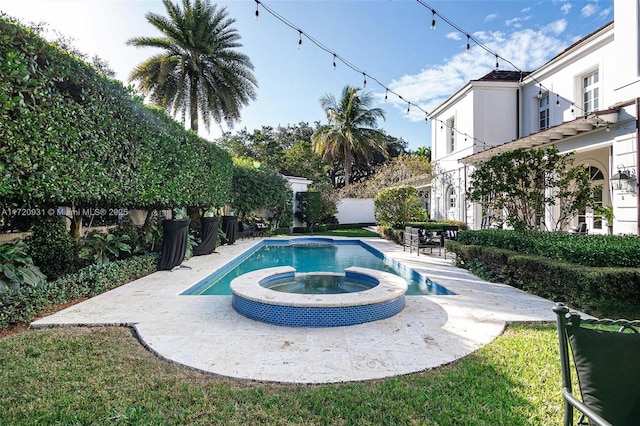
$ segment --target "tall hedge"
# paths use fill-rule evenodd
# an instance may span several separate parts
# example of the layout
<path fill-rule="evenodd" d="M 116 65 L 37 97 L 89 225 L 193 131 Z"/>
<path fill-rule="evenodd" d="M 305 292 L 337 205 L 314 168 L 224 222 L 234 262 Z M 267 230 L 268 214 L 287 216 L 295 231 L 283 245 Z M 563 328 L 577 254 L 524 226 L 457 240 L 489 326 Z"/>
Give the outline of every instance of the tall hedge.
<path fill-rule="evenodd" d="M 640 264 L 640 237 L 633 235 L 587 235 L 534 231 L 526 233 L 508 230 L 479 230 L 459 233 L 458 240 L 461 244 L 500 248 L 517 252 L 523 254 L 541 256 L 585 266 L 594 267 L 626 267 L 637 268 Z"/>
<path fill-rule="evenodd" d="M 232 176 L 232 161 L 228 153 L 185 129 L 162 110 L 145 106 L 140 99 L 116 80 L 107 79 L 88 64 L 49 43 L 30 30 L 8 19 L 0 18 L 0 157 L 0 205 L 42 207 L 62 205 L 80 207 L 121 207 L 222 206 L 228 202 Z"/>

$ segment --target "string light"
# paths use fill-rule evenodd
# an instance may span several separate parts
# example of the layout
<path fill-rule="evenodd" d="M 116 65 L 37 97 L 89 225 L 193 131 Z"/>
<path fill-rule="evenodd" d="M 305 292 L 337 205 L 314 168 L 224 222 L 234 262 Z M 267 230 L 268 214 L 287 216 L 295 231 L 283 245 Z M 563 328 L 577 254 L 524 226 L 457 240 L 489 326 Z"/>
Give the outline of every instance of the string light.
<path fill-rule="evenodd" d="M 433 8 L 432 10 L 432 19 L 430 28 L 431 30 L 435 30 L 436 28 L 436 23 L 435 18 L 436 12 Z"/>
<path fill-rule="evenodd" d="M 543 88 L 539 87 L 539 91 L 537 97 L 538 99 L 542 99 L 543 98 L 542 89 Z"/>
<path fill-rule="evenodd" d="M 366 78 L 367 76 L 365 72 L 362 73 L 364 78 L 363 83 L 363 88 L 366 88 L 367 80 Z"/>
<path fill-rule="evenodd" d="M 470 41 L 472 41 L 478 46 L 490 54 L 494 55 L 496 59 L 495 70 L 499 71 L 499 59 L 513 67 L 516 70 L 523 74 L 524 72 L 511 61 L 501 56 L 465 31 L 460 27 L 446 17 L 439 13 L 433 8 L 427 4 L 424 0 L 416 0 L 419 4 L 428 9 L 432 12 L 432 29 L 435 29 L 435 17 L 436 15 L 443 21 L 459 32 L 467 37 L 467 49 L 470 49 Z M 572 114 L 574 111 L 575 106 L 586 114 L 588 112 L 576 106 L 572 101 L 560 96 L 556 93 L 557 96 L 562 98 L 566 102 L 572 104 Z M 539 84 L 540 88 L 552 93 L 554 92 L 545 88 L 542 83 L 531 77 L 533 83 Z M 556 103 L 559 107 L 559 102 Z"/>
<path fill-rule="evenodd" d="M 560 107 L 559 95 L 556 92 L 556 107 Z"/>
<path fill-rule="evenodd" d="M 363 71 L 346 59 L 333 51 L 308 34 L 303 32 L 301 29 L 283 17 L 259 0 L 255 0 L 257 7 L 262 6 L 263 10 L 265 11 L 287 26 L 299 33 L 298 48 L 301 48 L 303 35 L 317 47 L 333 56 L 333 65 L 335 69 L 338 60 L 351 69 L 363 75 L 363 87 L 366 87 L 367 81 L 367 77 L 372 80 L 385 89 L 385 102 L 388 98 L 389 92 L 398 96 L 399 99 L 408 103 L 407 113 L 410 111 L 412 105 L 425 113 L 425 122 L 429 122 L 429 113 L 419 105 L 406 100 L 400 95 L 382 84 L 379 80 Z M 433 24 L 435 30 L 435 15 L 437 15 L 450 25 L 454 25 L 432 8 Z M 458 30 L 468 36 L 468 41 L 473 40 L 479 46 L 486 50 L 487 48 L 483 46 L 476 40 L 465 32 Z M 485 147 L 489 146 L 486 143 L 473 137 L 475 147 L 477 142 Z M 434 121 L 441 123 L 441 130 L 443 121 L 435 118 Z M 456 129 L 452 128 L 452 136 L 455 136 Z M 490 52 L 496 55 L 496 63 L 498 55 L 491 51 Z M 422 0 L 417 1 L 424 5 Z"/>
<path fill-rule="evenodd" d="M 260 2 L 256 0 L 256 7 L 255 16 L 254 18 L 256 21 L 259 20 L 259 8 Z"/>

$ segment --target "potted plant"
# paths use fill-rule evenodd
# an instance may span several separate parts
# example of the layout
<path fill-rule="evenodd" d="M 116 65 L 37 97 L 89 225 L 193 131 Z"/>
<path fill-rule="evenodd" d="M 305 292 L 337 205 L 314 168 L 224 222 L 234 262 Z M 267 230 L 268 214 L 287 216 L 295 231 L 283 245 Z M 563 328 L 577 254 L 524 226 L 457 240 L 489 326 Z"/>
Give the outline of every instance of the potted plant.
<path fill-rule="evenodd" d="M 184 261 L 187 247 L 190 220 L 187 215 L 186 209 L 182 208 L 177 208 L 173 210 L 173 216 L 172 220 L 166 219 L 162 222 L 163 232 L 163 242 L 162 253 L 158 267 L 159 270 L 172 270 Z"/>
<path fill-rule="evenodd" d="M 200 234 L 200 244 L 193 248 L 193 255 L 204 255 L 213 253 L 215 250 L 219 227 L 219 218 L 216 209 L 212 207 L 205 209 L 203 214 L 200 218 L 201 229 Z"/>

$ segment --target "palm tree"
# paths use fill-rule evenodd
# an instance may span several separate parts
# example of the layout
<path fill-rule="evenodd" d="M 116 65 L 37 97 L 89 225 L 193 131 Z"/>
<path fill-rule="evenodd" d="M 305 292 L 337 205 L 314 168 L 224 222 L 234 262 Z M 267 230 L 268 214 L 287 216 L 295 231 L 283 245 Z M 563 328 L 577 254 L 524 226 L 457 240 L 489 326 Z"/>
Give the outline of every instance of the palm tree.
<path fill-rule="evenodd" d="M 377 118 L 385 118 L 384 111 L 380 108 L 370 108 L 373 101 L 371 93 L 359 94 L 359 89 L 346 85 L 343 90 L 341 98 L 338 102 L 332 94 L 325 94 L 320 100 L 321 105 L 325 112 L 329 123 L 319 127 L 311 138 L 315 150 L 327 162 L 341 158 L 344 162 L 344 182 L 345 186 L 349 185 L 355 156 L 361 155 L 368 159 L 373 151 L 378 151 L 387 157 L 385 133 L 377 129 Z"/>
<path fill-rule="evenodd" d="M 253 65 L 249 58 L 235 49 L 241 46 L 239 33 L 230 26 L 236 21 L 228 17 L 226 8 L 218 8 L 207 0 L 182 0 L 182 7 L 167 0 L 162 0 L 169 17 L 151 13 L 146 14 L 146 19 L 164 35 L 157 37 L 136 37 L 126 43 L 138 47 L 156 47 L 164 50 L 141 63 L 131 72 L 130 81 L 138 81 L 139 89 L 150 97 L 151 101 L 175 114 L 180 112 L 185 123 L 188 112 L 191 129 L 197 133 L 199 112 L 208 131 L 212 120 L 219 125 L 224 121 L 231 127 L 240 117 L 240 109 L 256 97 L 257 82 L 253 72 Z"/>
<path fill-rule="evenodd" d="M 431 160 L 431 149 L 430 147 L 422 146 L 423 147 L 419 147 L 415 152 L 415 155 L 421 157 L 426 157 L 430 162 Z"/>

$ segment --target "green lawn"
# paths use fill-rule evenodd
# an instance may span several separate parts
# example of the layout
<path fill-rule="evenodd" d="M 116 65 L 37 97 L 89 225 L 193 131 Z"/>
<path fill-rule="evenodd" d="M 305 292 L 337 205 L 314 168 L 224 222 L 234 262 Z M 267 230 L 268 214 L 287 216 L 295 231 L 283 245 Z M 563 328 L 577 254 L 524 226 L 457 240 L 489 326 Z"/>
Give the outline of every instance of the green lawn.
<path fill-rule="evenodd" d="M 511 325 L 496 341 L 458 362 L 435 370 L 377 381 L 326 385 L 284 385 L 238 381 L 201 373 L 161 360 L 143 348 L 128 328 L 63 328 L 27 331 L 0 340 L 0 415 L 3 424 L 150 424 L 295 425 L 299 424 L 374 425 L 516 425 L 561 425 L 560 374 L 554 325 Z"/>

